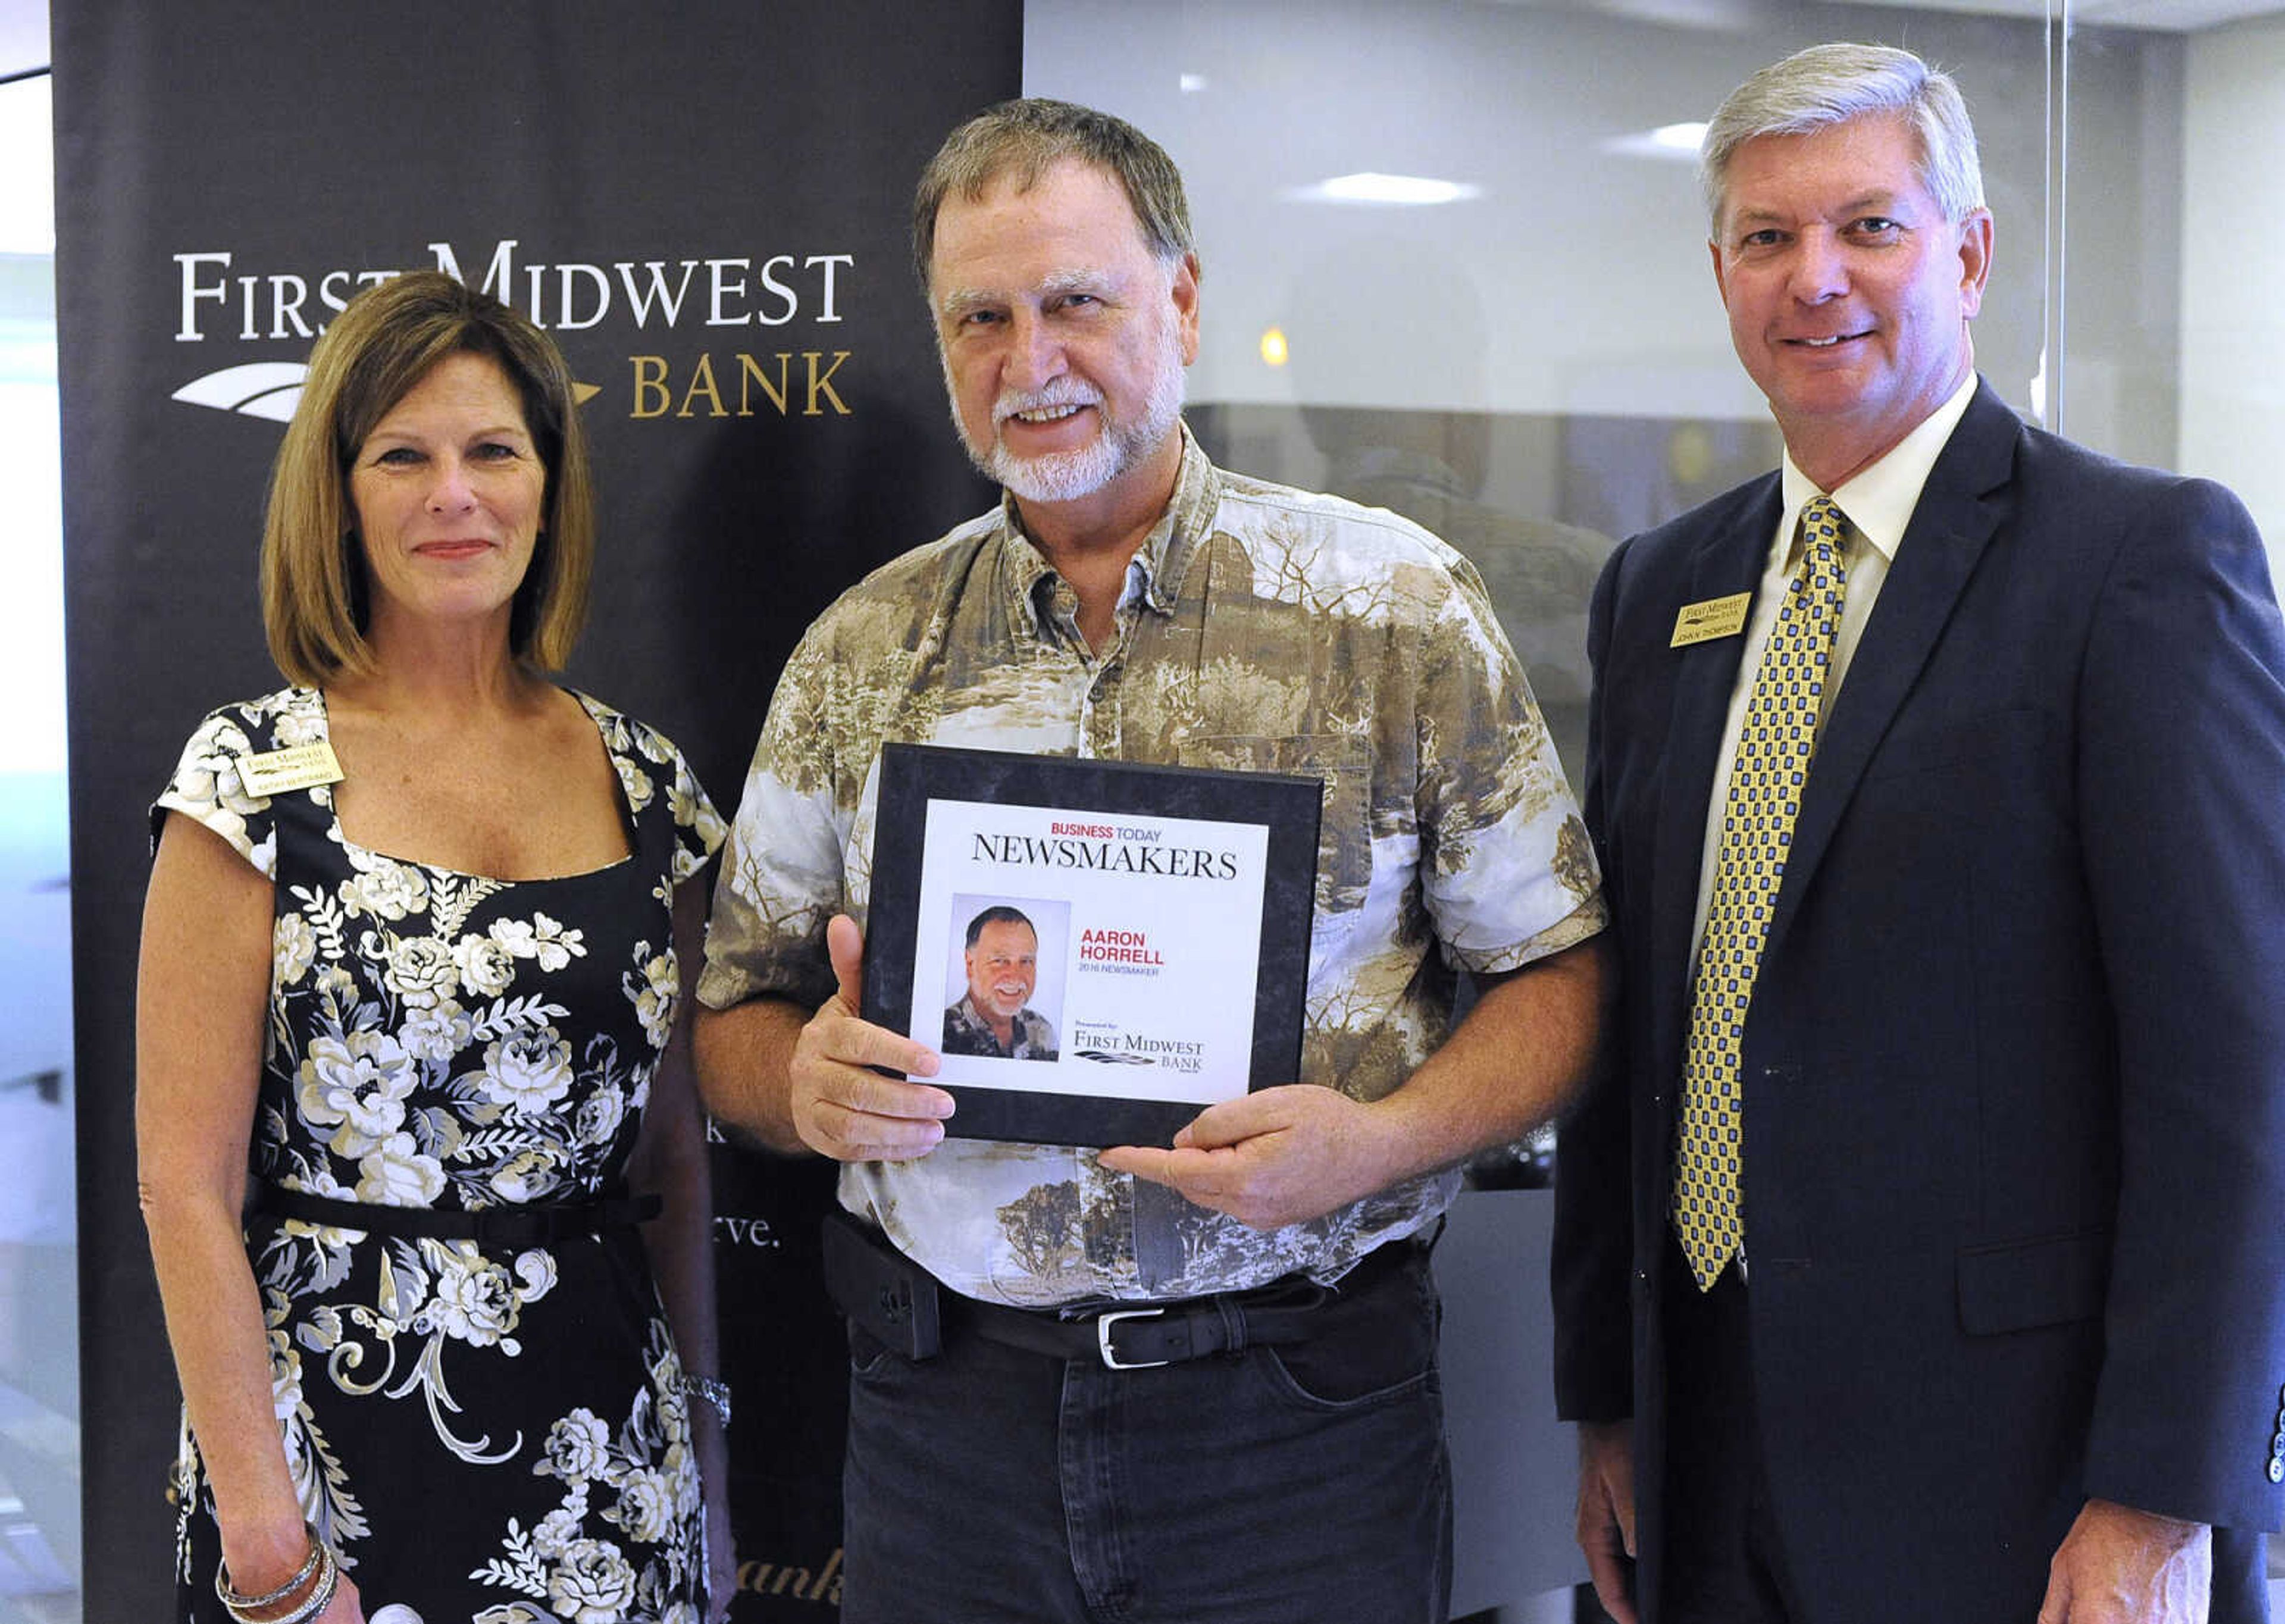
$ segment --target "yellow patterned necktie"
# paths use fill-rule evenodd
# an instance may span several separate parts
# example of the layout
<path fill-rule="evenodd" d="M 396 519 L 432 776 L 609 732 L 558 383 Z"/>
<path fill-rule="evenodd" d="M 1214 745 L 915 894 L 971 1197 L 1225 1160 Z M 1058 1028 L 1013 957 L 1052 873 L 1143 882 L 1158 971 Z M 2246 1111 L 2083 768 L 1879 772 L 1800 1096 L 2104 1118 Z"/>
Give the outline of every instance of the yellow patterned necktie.
<path fill-rule="evenodd" d="M 1708 1290 L 1742 1245 L 1740 1051 L 1747 1009 L 1816 744 L 1818 716 L 1830 687 L 1831 661 L 1845 584 L 1842 547 L 1846 521 L 1829 498 L 1820 493 L 1805 505 L 1801 518 L 1801 558 L 1789 579 L 1748 700 L 1728 782 L 1691 1015 L 1674 1178 L 1673 1220 L 1699 1290 Z"/>

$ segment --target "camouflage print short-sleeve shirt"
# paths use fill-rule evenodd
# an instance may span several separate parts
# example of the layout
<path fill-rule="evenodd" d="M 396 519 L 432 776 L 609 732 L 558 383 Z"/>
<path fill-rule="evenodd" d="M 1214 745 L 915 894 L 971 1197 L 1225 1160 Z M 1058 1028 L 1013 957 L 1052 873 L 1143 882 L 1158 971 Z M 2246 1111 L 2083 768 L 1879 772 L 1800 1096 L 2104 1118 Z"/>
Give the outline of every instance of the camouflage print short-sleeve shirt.
<path fill-rule="evenodd" d="M 964 996 L 945 1012 L 939 1054 L 1049 1061 L 1058 1058 L 1058 1048 L 1052 1024 L 1026 1006 L 1011 1019 L 1011 1043 L 1003 1047 L 985 1016 L 978 1010 L 971 996 Z"/>
<path fill-rule="evenodd" d="M 1300 1078 L 1370 1101 L 1398 1087 L 1449 1033 L 1455 970 L 1507 971 L 1590 937 L 1606 919 L 1588 836 L 1527 686 L 1471 564 L 1425 530 L 1391 514 L 1215 469 L 1186 434 L 1175 497 L 1130 566 L 1111 645 L 1093 653 L 1076 630 L 1077 598 L 1025 536 L 1011 502 L 884 566 L 843 596 L 811 627 L 787 665 L 758 744 L 716 898 L 699 997 L 716 1008 L 767 993 L 818 1005 L 834 990 L 822 936 L 832 914 L 866 914 L 879 746 L 895 741 L 1317 775 L 1325 784 Z M 1102 1166 L 1088 1149 L 950 1139 L 918 1161 L 845 1166 L 840 1196 L 950 1288 L 975 1297 L 1035 1306 L 1094 1298 L 1164 1299 L 1248 1288 L 1300 1270 L 1330 1282 L 1376 1246 L 1428 1225 L 1457 1191 L 1457 1170 L 1406 1181 L 1316 1220 L 1264 1233 Z"/>

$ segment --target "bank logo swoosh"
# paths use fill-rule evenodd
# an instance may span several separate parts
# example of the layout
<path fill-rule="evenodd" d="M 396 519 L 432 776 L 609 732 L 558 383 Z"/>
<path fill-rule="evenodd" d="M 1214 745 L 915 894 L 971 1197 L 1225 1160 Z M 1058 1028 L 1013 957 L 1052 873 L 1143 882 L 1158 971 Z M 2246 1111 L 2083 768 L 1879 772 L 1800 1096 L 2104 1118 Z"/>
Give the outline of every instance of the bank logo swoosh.
<path fill-rule="evenodd" d="M 289 421 L 300 399 L 308 368 L 302 363 L 260 362 L 232 366 L 198 377 L 173 392 L 173 400 L 281 422 Z"/>
<path fill-rule="evenodd" d="M 1099 1063 L 1152 1066 L 1157 1063 L 1155 1059 L 1147 1055 L 1103 1050 L 1098 1048 L 1087 1048 L 1074 1051 L 1076 1057 Z"/>
<path fill-rule="evenodd" d="M 309 367 L 302 363 L 259 362 L 232 366 L 196 378 L 172 393 L 174 400 L 280 422 L 289 421 L 298 404 Z M 574 404 L 583 405 L 601 393 L 600 386 L 573 382 Z"/>

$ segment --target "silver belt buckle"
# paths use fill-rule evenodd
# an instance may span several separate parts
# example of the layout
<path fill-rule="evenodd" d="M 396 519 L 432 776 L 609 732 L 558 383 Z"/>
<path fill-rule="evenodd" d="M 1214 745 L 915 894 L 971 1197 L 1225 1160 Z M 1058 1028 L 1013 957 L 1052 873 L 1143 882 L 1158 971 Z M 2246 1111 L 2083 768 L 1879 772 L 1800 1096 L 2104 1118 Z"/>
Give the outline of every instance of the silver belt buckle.
<path fill-rule="evenodd" d="M 1098 1315 L 1095 1321 L 1100 1357 L 1104 1368 L 1114 1370 L 1129 1370 L 1160 1367 L 1168 1364 L 1170 1361 L 1123 1361 L 1117 1356 L 1112 1345 L 1111 1331 L 1114 1322 L 1125 1320 L 1163 1316 L 1165 1309 L 1155 1307 L 1108 1311 Z"/>

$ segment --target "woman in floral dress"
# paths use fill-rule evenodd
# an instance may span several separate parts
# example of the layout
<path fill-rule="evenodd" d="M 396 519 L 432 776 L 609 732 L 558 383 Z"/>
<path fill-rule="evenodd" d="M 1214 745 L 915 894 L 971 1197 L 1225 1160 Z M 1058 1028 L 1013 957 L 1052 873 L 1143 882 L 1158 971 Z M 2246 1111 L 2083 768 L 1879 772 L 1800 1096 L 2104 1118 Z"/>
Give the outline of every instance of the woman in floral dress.
<path fill-rule="evenodd" d="M 700 1623 L 727 1607 L 730 1555 L 720 1490 L 727 1395 L 715 1370 L 703 1132 L 675 1012 L 722 823 L 671 744 L 648 726 L 541 676 L 563 663 L 583 614 L 593 546 L 585 459 L 568 368 L 547 338 L 507 308 L 437 273 L 413 272 L 360 296 L 320 340 L 273 478 L 262 564 L 265 626 L 288 688 L 209 715 L 158 803 L 139 977 L 137 1118 L 144 1207 L 186 1412 L 177 1470 L 179 1620 L 419 1624 Z"/>

